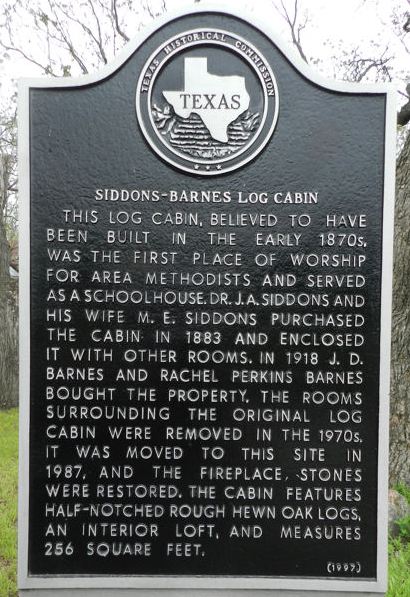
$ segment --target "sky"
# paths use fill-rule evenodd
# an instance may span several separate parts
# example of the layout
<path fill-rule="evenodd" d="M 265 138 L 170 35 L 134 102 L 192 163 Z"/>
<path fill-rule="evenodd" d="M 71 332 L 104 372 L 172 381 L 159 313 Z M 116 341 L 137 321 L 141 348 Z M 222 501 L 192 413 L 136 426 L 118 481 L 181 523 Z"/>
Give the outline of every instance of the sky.
<path fill-rule="evenodd" d="M 309 21 L 302 35 L 303 47 L 308 56 L 320 58 L 320 62 L 315 67 L 329 78 L 334 78 L 337 73 L 331 66 L 330 59 L 331 55 L 341 56 L 346 48 L 359 47 L 360 55 L 368 57 L 374 54 L 372 44 L 376 43 L 384 49 L 388 46 L 388 54 L 392 56 L 393 75 L 396 80 L 408 73 L 410 55 L 399 40 L 389 32 L 387 26 L 391 20 L 391 10 L 394 5 L 410 8 L 410 0 L 298 0 L 302 12 L 309 8 Z M 9 58 L 0 61 L 0 102 L 7 101 L 15 87 L 15 81 L 18 77 L 39 76 L 39 71 L 35 66 L 20 58 L 14 53 L 9 53 Z M 272 6 L 273 1 L 280 5 L 281 0 L 225 0 L 223 5 L 244 8 L 249 15 L 261 19 L 265 22 L 269 19 L 273 28 L 285 39 L 289 39 L 289 33 L 285 21 Z M 167 0 L 168 12 L 183 8 L 194 10 L 205 3 L 195 4 L 193 0 Z M 22 43 L 35 44 L 35 38 L 31 39 L 30 31 L 26 31 Z M 161 0 L 148 0 L 154 11 L 160 6 Z M 294 0 L 283 0 L 288 9 L 293 10 Z M 135 4 L 140 4 L 145 0 L 134 0 Z M 404 92 L 405 85 L 398 83 Z"/>

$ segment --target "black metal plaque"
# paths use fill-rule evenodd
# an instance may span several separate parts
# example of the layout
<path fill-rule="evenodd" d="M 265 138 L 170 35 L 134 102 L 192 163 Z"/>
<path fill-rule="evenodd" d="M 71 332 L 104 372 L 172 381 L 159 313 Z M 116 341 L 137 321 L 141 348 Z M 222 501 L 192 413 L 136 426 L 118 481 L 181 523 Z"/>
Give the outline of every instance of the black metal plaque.
<path fill-rule="evenodd" d="M 96 577 L 130 577 L 172 577 L 269 578 L 275 588 L 275 578 L 299 579 L 375 581 L 377 574 L 379 410 L 385 128 L 386 92 L 333 90 L 308 79 L 265 33 L 236 16 L 205 11 L 171 20 L 145 39 L 118 69 L 94 83 L 29 87 L 30 189 L 30 380 L 28 577 Z"/>

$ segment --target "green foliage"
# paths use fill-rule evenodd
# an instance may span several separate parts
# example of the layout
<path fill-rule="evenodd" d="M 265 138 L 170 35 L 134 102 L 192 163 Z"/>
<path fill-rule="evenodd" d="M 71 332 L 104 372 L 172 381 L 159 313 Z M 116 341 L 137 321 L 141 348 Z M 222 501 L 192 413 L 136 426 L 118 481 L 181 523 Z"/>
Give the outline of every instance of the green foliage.
<path fill-rule="evenodd" d="M 399 539 L 404 543 L 410 544 L 410 515 L 399 519 L 395 522 L 399 530 Z M 403 496 L 407 501 L 410 506 L 410 487 L 404 484 L 400 483 L 394 489 Z M 410 590 L 409 593 L 410 596 Z"/>
<path fill-rule="evenodd" d="M 403 542 L 410 543 L 410 516 L 406 516 L 406 517 L 396 520 L 396 524 L 399 529 L 399 537 Z"/>
<path fill-rule="evenodd" d="M 386 597 L 410 597 L 410 576 L 409 572 L 410 568 L 410 543 L 403 543 L 400 539 L 390 540 L 389 547 L 389 576 L 388 591 Z"/>
<path fill-rule="evenodd" d="M 402 483 L 399 483 L 395 488 L 396 491 L 402 495 L 406 499 L 410 506 L 410 487 Z"/>
<path fill-rule="evenodd" d="M 16 582 L 16 577 L 17 509 L 17 482 L 18 460 L 18 409 L 13 409 L 0 411 L 0 597 L 17 597 Z"/>

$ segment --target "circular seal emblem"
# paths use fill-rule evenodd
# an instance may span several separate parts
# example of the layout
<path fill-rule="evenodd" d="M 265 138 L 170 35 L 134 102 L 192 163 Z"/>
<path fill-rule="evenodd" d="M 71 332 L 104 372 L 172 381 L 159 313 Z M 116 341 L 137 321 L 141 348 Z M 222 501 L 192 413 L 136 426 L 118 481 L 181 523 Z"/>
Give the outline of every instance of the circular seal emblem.
<path fill-rule="evenodd" d="M 144 66 L 138 82 L 136 96 L 136 108 L 139 125 L 146 139 L 154 151 L 169 163 L 184 171 L 204 175 L 215 175 L 234 170 L 248 163 L 264 148 L 273 133 L 278 116 L 279 101 L 276 80 L 268 62 L 256 48 L 245 40 L 229 32 L 217 29 L 198 29 L 185 32 L 170 39 L 154 52 Z"/>

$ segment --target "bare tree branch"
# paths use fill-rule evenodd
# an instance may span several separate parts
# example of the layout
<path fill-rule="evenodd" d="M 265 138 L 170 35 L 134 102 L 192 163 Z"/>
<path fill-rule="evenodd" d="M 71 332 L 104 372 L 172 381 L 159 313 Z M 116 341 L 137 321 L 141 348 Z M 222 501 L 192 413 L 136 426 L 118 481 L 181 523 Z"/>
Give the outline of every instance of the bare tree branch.
<path fill-rule="evenodd" d="M 292 17 L 285 5 L 284 0 L 280 0 L 282 10 L 278 10 L 287 23 L 291 34 L 292 41 L 298 52 L 301 58 L 308 64 L 308 59 L 304 52 L 302 45 L 301 38 L 301 33 L 305 28 L 308 21 L 307 15 L 305 15 L 305 19 L 303 23 L 298 23 L 299 9 L 298 0 L 294 0 L 293 15 Z"/>
<path fill-rule="evenodd" d="M 120 36 L 127 42 L 129 41 L 129 38 L 121 28 L 119 23 L 117 7 L 117 0 L 112 0 L 111 8 L 114 19 L 115 29 Z"/>
<path fill-rule="evenodd" d="M 96 52 L 97 58 L 102 60 L 103 63 L 107 64 L 107 59 L 102 42 L 100 29 L 99 22 L 97 16 L 95 17 L 98 24 L 98 37 L 94 34 L 90 27 L 87 26 L 84 21 L 82 21 L 74 16 L 64 9 L 60 7 L 60 9 L 64 16 L 70 20 L 78 25 L 88 36 L 94 43 L 97 49 Z M 92 10 L 95 15 L 94 9 L 92 6 Z"/>
<path fill-rule="evenodd" d="M 45 65 L 39 62 L 32 57 L 27 54 L 20 48 L 6 45 L 0 39 L 0 44 L 5 50 L 16 53 L 20 55 L 26 60 L 31 63 L 37 66 L 47 74 L 55 76 L 51 69 L 50 69 L 49 65 Z"/>
<path fill-rule="evenodd" d="M 404 105 L 402 107 L 398 113 L 397 120 L 398 125 L 403 126 L 409 123 L 410 121 L 410 82 L 406 87 L 408 102 Z"/>
<path fill-rule="evenodd" d="M 93 0 L 88 0 L 90 6 L 96 22 L 98 34 L 98 40 L 93 36 L 92 36 L 95 40 L 98 46 L 100 53 L 102 59 L 105 64 L 107 64 L 107 58 L 104 49 L 102 39 L 100 21 L 98 17 L 94 8 Z"/>
<path fill-rule="evenodd" d="M 61 39 L 65 44 L 70 54 L 74 60 L 79 66 L 83 74 L 88 74 L 88 70 L 85 64 L 76 50 L 74 45 L 68 32 L 66 32 L 57 13 L 54 2 L 53 0 L 48 0 L 48 3 L 53 15 L 55 20 L 51 21 L 55 28 L 57 32 L 61 37 Z M 58 36 L 54 39 L 58 40 Z"/>
<path fill-rule="evenodd" d="M 361 56 L 358 48 L 354 48 L 352 52 L 342 63 L 345 69 L 344 79 L 351 81 L 360 82 L 366 78 L 372 70 L 373 71 L 375 80 L 390 81 L 392 80 L 390 63 L 392 59 L 392 56 L 386 56 L 389 47 L 386 48 L 379 57 L 370 57 L 366 58 Z"/>

